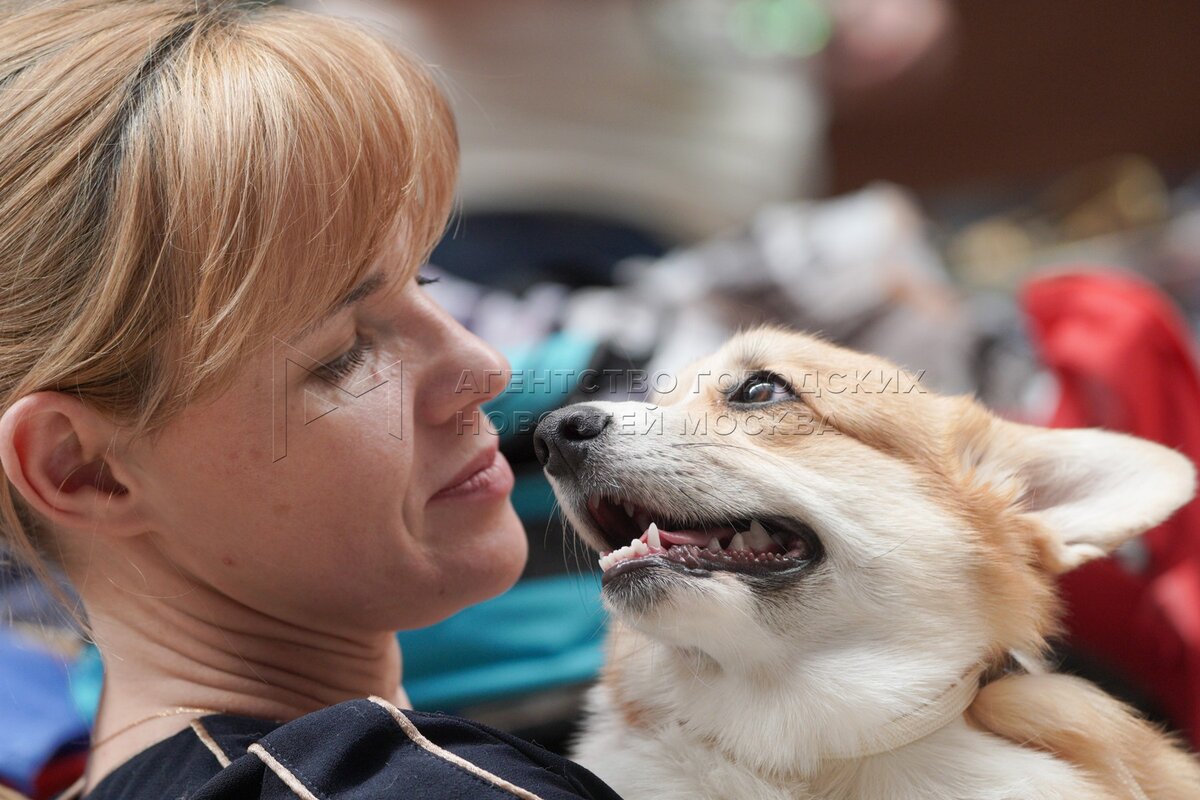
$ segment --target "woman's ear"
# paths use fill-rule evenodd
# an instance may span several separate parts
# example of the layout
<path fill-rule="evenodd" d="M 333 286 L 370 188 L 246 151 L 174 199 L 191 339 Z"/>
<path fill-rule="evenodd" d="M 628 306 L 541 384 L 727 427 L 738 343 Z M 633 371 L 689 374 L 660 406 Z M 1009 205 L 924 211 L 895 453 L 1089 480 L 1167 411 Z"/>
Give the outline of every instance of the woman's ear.
<path fill-rule="evenodd" d="M 0 460 L 5 474 L 33 511 L 59 529 L 118 535 L 138 534 L 142 529 L 138 524 L 136 483 L 120 459 L 119 428 L 102 414 L 77 398 L 61 392 L 43 391 L 22 397 L 0 416 Z"/>
<path fill-rule="evenodd" d="M 1035 523 L 1042 534 L 1041 550 L 1045 568 L 1054 573 L 1066 572 L 1094 558 L 1105 556 L 1125 541 L 1163 522 L 1195 494 L 1196 469 L 1190 460 L 1173 449 L 1129 435 L 1096 429 L 1048 429 L 1005 421 L 989 416 L 989 423 L 978 427 L 962 451 L 964 465 L 972 471 L 976 482 L 1014 486 L 1014 511 Z"/>

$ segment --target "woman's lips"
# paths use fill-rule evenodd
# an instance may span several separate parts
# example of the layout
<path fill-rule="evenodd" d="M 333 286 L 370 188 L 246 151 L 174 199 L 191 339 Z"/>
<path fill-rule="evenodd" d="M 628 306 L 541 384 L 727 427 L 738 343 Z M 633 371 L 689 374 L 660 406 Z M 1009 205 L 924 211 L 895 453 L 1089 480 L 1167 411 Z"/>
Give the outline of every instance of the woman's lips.
<path fill-rule="evenodd" d="M 460 498 L 470 495 L 506 495 L 511 490 L 514 479 L 510 466 L 497 447 L 492 447 L 474 459 L 446 486 L 432 496 L 431 501 L 453 497 Z"/>

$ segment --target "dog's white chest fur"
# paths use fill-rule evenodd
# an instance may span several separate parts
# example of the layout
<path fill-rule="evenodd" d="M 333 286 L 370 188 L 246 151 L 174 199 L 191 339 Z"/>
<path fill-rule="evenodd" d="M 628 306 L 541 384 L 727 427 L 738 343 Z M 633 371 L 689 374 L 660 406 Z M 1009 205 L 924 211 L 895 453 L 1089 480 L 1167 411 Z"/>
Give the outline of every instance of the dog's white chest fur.
<path fill-rule="evenodd" d="M 1097 797 L 1094 788 L 1067 763 L 971 728 L 961 719 L 918 742 L 889 753 L 853 761 L 827 763 L 804 774 L 769 775 L 725 749 L 729 744 L 689 729 L 686 721 L 658 719 L 647 729 L 629 727 L 607 685 L 595 686 L 588 700 L 591 716 L 587 730 L 572 756 L 612 786 L 626 800 L 896 800 L 1074 800 Z M 774 720 L 763 719 L 765 738 L 772 740 L 775 754 L 788 753 L 787 731 L 775 730 Z M 808 761 L 798 752 L 796 763 Z"/>

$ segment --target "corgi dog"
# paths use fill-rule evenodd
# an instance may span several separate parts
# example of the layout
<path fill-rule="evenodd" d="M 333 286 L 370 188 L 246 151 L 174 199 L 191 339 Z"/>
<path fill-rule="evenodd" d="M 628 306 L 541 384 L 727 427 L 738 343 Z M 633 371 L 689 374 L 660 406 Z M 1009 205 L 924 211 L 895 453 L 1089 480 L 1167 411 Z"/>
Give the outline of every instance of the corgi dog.
<path fill-rule="evenodd" d="M 1200 797 L 1200 764 L 1173 740 L 1089 682 L 1047 669 L 1045 640 L 1059 630 L 1055 576 L 1106 553 L 1163 520 L 1192 497 L 1196 476 L 1191 461 L 1169 448 L 1114 432 L 1041 428 L 1002 420 L 968 397 L 936 395 L 894 364 L 785 329 L 768 327 L 743 332 L 669 381 L 656 380 L 652 402 L 584 402 L 546 415 L 535 432 L 535 449 L 570 524 L 600 556 L 603 601 L 612 618 L 605 669 L 588 698 L 588 720 L 572 755 L 629 800 L 751 800 L 1194 800 Z"/>

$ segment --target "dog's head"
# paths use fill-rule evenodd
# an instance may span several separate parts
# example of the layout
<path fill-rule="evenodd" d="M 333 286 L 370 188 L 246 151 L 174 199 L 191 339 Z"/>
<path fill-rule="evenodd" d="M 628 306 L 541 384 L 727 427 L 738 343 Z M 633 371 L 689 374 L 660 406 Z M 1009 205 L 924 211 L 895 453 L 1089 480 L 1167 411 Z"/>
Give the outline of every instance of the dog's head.
<path fill-rule="evenodd" d="M 1096 430 L 1049 430 L 1000 420 L 970 398 L 938 396 L 889 362 L 783 329 L 763 328 L 739 334 L 716 353 L 689 366 L 648 403 L 583 403 L 559 410 L 539 424 L 535 445 L 565 514 L 584 540 L 602 555 L 604 602 L 622 620 L 660 641 L 708 654 L 719 661 L 823 661 L 833 669 L 855 669 L 854 652 L 958 670 L 993 654 L 1038 651 L 1057 622 L 1053 576 L 1113 550 L 1120 543 L 1162 521 L 1193 495 L 1194 467 L 1171 449 L 1124 435 Z"/>

